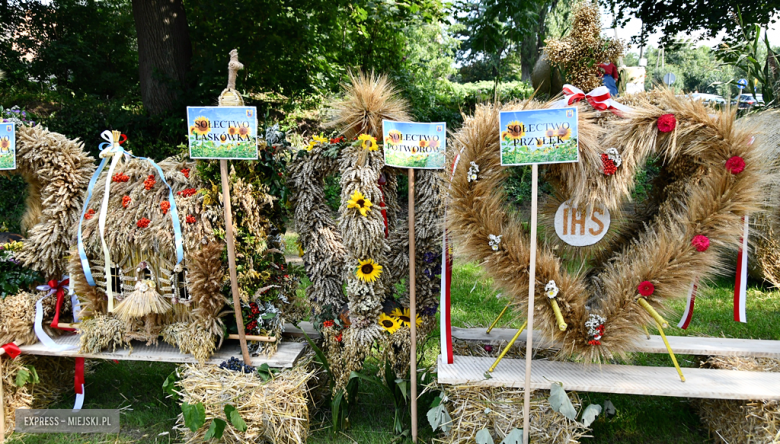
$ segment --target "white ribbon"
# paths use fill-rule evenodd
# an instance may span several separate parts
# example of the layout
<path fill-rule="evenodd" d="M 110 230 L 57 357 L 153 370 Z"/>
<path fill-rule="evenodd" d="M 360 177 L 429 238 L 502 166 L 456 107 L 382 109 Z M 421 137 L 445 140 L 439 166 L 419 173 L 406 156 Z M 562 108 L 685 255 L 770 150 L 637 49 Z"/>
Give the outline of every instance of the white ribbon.
<path fill-rule="evenodd" d="M 106 177 L 104 193 L 99 215 L 99 231 L 104 257 L 105 266 L 104 270 L 107 282 L 106 289 L 106 294 L 108 301 L 108 312 L 114 312 L 114 300 L 111 282 L 111 273 L 112 263 L 110 257 L 110 251 L 105 240 L 105 227 L 111 182 L 115 168 L 122 156 L 122 150 L 117 140 L 115 140 L 111 131 L 107 130 L 100 134 L 102 138 L 111 144 L 110 148 L 104 149 L 100 154 L 100 158 L 112 158 L 112 160 Z"/>
<path fill-rule="evenodd" d="M 81 393 L 76 393 L 76 395 L 73 410 L 81 410 L 83 406 L 85 394 L 85 387 L 82 383 Z"/>
<path fill-rule="evenodd" d="M 63 351 L 73 349 L 78 347 L 78 345 L 74 345 L 58 344 L 50 337 L 46 333 L 43 329 L 42 323 L 43 319 L 43 312 L 42 303 L 43 299 L 49 297 L 54 293 L 49 293 L 39 299 L 36 303 L 36 308 L 34 324 L 34 330 L 40 342 L 48 349 L 52 351 Z"/>
<path fill-rule="evenodd" d="M 604 86 L 596 88 L 587 94 L 573 85 L 567 84 L 563 88 L 564 98 L 552 104 L 551 108 L 562 108 L 570 106 L 579 101 L 585 99 L 595 109 L 599 111 L 609 110 L 616 114 L 623 115 L 630 113 L 633 111 L 630 107 L 623 105 L 612 99 L 608 87 Z"/>

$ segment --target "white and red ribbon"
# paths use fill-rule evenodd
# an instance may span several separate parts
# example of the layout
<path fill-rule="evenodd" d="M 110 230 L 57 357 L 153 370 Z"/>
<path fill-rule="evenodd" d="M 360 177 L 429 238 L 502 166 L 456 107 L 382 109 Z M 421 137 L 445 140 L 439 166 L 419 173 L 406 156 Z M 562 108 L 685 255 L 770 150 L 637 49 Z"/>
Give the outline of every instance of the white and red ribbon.
<path fill-rule="evenodd" d="M 443 270 L 441 276 L 440 318 L 440 340 L 442 356 L 448 365 L 453 363 L 453 349 L 451 329 L 451 313 L 450 309 L 451 303 L 451 284 L 453 260 L 450 243 L 449 242 L 447 230 L 445 229 L 442 242 L 442 266 Z M 460 159 L 460 154 L 457 154 L 453 163 L 451 174 L 451 180 L 456 169 Z M 446 205 L 444 217 L 446 221 Z"/>
<path fill-rule="evenodd" d="M 743 219 L 743 235 L 741 241 L 742 244 L 738 256 L 734 295 L 734 321 L 745 323 L 747 322 L 746 315 L 746 295 L 748 267 L 748 236 L 749 232 L 748 217 L 746 214 Z"/>
<path fill-rule="evenodd" d="M 698 279 L 694 279 L 691 285 L 691 287 L 688 293 L 686 307 L 681 319 L 678 324 L 678 328 L 687 329 L 692 319 L 694 308 L 696 295 L 698 288 Z"/>
<path fill-rule="evenodd" d="M 595 109 L 599 111 L 604 111 L 608 110 L 618 115 L 623 115 L 633 112 L 630 107 L 623 105 L 612 99 L 607 87 L 603 86 L 596 88 L 587 94 L 573 85 L 567 84 L 563 88 L 563 92 L 564 98 L 554 103 L 552 108 L 563 108 L 574 104 L 584 99 Z"/>

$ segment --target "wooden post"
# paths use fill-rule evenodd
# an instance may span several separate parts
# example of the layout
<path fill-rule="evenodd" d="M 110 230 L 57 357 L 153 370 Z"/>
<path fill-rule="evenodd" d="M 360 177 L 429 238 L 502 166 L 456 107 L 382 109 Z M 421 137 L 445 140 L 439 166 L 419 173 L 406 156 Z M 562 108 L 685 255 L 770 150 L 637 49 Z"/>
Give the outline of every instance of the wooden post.
<path fill-rule="evenodd" d="M 4 351 L 0 355 L 0 443 L 4 442 L 5 428 L 5 416 L 4 393 L 4 371 L 3 373 L 2 363 Z"/>
<path fill-rule="evenodd" d="M 229 189 L 229 175 L 228 171 L 227 160 L 221 158 L 220 163 L 225 225 L 225 234 L 227 245 L 230 277 L 232 294 L 240 345 L 244 361 L 246 365 L 251 365 L 251 358 L 248 349 L 241 308 L 237 278 L 236 262 L 235 255 L 235 244 L 232 223 L 232 213 Z"/>
<path fill-rule="evenodd" d="M 417 317 L 416 304 L 416 282 L 415 269 L 416 265 L 415 250 L 415 243 L 414 184 L 414 169 L 409 168 L 408 178 L 409 226 L 409 280 L 410 302 L 411 334 L 411 355 L 410 364 L 411 368 L 410 372 L 411 388 L 411 415 L 412 441 L 416 444 L 418 435 L 417 424 L 417 369 L 416 360 L 417 356 L 416 337 L 416 321 Z"/>
<path fill-rule="evenodd" d="M 527 338 L 525 359 L 526 361 L 524 391 L 524 406 L 523 410 L 524 414 L 523 425 L 523 443 L 528 444 L 530 432 L 530 404 L 531 382 L 531 372 L 533 352 L 532 345 L 535 289 L 535 282 L 536 278 L 535 274 L 536 262 L 537 240 L 537 208 L 538 174 L 538 164 L 532 164 L 532 184 L 531 196 L 532 200 L 530 229 L 531 228 L 529 272 L 529 292 L 527 326 Z"/>

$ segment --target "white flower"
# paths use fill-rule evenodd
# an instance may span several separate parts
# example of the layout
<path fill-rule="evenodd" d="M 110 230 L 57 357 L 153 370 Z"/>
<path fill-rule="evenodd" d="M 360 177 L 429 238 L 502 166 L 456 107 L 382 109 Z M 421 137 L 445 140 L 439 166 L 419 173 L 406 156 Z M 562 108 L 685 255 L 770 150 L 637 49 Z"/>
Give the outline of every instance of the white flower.
<path fill-rule="evenodd" d="M 554 280 L 551 280 L 546 284 L 545 289 L 546 295 L 551 299 L 555 298 L 558 294 L 559 290 Z"/>
<path fill-rule="evenodd" d="M 608 158 L 613 161 L 616 167 L 619 167 L 622 163 L 622 159 L 619 153 L 616 148 L 608 148 L 605 153 L 606 155 L 607 153 Z"/>
<path fill-rule="evenodd" d="M 478 178 L 477 174 L 479 171 L 479 166 L 473 161 L 471 161 L 470 164 L 469 171 L 468 169 L 467 176 L 468 182 L 476 181 Z"/>
<path fill-rule="evenodd" d="M 600 325 L 602 325 L 606 322 L 606 318 L 600 316 L 595 314 L 590 314 L 588 321 L 585 322 L 585 326 L 589 329 L 588 330 L 589 335 L 594 336 L 594 338 L 594 339 L 599 340 L 601 335 L 597 329 Z M 595 336 L 598 336 L 597 339 Z"/>
<path fill-rule="evenodd" d="M 497 235 L 489 234 L 489 244 L 491 247 L 493 251 L 498 251 L 501 240 L 502 235 Z"/>

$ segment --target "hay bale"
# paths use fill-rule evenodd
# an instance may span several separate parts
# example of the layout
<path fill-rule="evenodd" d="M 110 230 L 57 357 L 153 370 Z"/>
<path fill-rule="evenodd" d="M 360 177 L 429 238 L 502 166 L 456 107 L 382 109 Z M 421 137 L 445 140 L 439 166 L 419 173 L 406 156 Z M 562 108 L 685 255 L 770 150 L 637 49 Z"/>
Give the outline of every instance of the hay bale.
<path fill-rule="evenodd" d="M 184 424 L 183 415 L 178 415 L 176 428 L 183 432 L 186 443 L 201 443 L 213 418 L 224 418 L 224 405 L 233 404 L 247 425 L 246 432 L 239 432 L 229 424 L 224 430 L 223 441 L 227 443 L 253 443 L 296 444 L 306 442 L 309 431 L 309 381 L 316 373 L 306 365 L 283 371 L 270 381 L 264 381 L 254 373 L 246 374 L 220 368 L 213 365 L 199 366 L 186 364 L 180 367 L 178 371 L 181 377 L 177 384 L 181 395 L 180 401 L 192 404 L 203 403 L 206 414 L 206 425 L 195 432 L 190 431 Z"/>
<path fill-rule="evenodd" d="M 0 300 L 0 344 L 14 341 L 19 345 L 33 344 L 39 342 L 34 330 L 35 308 L 36 303 L 41 297 L 45 296 L 45 292 L 36 291 L 32 292 L 21 291 L 17 294 Z M 50 325 L 53 319 L 56 307 L 56 297 L 52 295 L 42 300 L 43 316 L 43 329 L 50 336 L 59 336 L 63 331 L 54 329 Z M 61 316 L 71 312 L 71 304 L 70 299 L 66 297 L 61 308 Z"/>
<path fill-rule="evenodd" d="M 718 442 L 731 443 L 757 444 L 776 443 L 780 442 L 780 401 L 703 399 L 696 402 L 702 422 L 706 425 L 712 436 L 717 438 Z M 719 357 L 712 357 L 702 363 L 702 367 L 728 370 L 780 372 L 780 360 L 767 358 Z"/>

